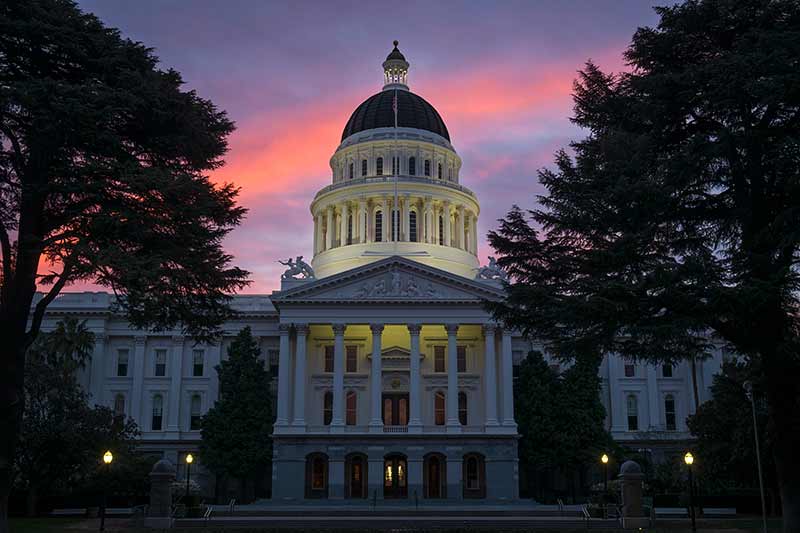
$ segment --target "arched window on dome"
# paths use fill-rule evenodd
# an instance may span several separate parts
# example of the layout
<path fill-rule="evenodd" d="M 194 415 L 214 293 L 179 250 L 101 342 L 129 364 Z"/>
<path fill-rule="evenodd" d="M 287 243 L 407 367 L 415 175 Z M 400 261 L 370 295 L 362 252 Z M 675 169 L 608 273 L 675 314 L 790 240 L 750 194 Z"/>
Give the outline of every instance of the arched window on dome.
<path fill-rule="evenodd" d="M 414 176 L 416 175 L 416 161 L 415 157 L 410 157 L 409 160 L 409 175 Z"/>
<path fill-rule="evenodd" d="M 351 162 L 349 164 L 349 179 L 353 179 L 354 177 L 354 164 L 355 163 Z"/>
<path fill-rule="evenodd" d="M 409 241 L 414 242 L 418 242 L 417 223 L 417 215 L 416 211 L 410 211 L 409 216 Z"/>
<path fill-rule="evenodd" d="M 382 157 L 378 157 L 376 161 L 376 175 L 381 176 L 383 175 L 383 159 Z"/>
<path fill-rule="evenodd" d="M 438 179 L 442 179 L 442 166 L 440 162 L 438 165 Z"/>
<path fill-rule="evenodd" d="M 382 242 L 382 211 L 379 210 L 375 212 L 374 233 L 374 242 Z"/>
<path fill-rule="evenodd" d="M 367 176 L 368 168 L 368 163 L 366 159 L 362 159 L 361 166 L 361 174 L 362 178 Z"/>
<path fill-rule="evenodd" d="M 439 233 L 438 237 L 439 245 L 444 245 L 444 219 L 442 215 L 440 215 L 439 218 L 438 227 Z"/>
<path fill-rule="evenodd" d="M 353 243 L 353 215 L 348 215 L 347 225 L 347 229 L 346 244 L 348 245 Z"/>
<path fill-rule="evenodd" d="M 430 176 L 431 174 L 431 161 L 427 158 L 424 162 L 424 175 L 426 176 Z"/>

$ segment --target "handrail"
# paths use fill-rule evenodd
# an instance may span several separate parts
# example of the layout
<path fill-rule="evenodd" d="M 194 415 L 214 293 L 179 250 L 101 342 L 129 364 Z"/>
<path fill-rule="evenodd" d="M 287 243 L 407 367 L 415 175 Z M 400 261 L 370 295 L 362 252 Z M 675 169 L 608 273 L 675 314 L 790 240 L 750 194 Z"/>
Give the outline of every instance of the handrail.
<path fill-rule="evenodd" d="M 203 513 L 203 518 L 206 524 L 207 525 L 210 520 L 213 510 L 213 506 L 207 504 L 204 514 Z"/>
<path fill-rule="evenodd" d="M 376 177 L 364 177 L 345 180 L 330 184 L 324 187 L 317 192 L 314 198 L 315 200 L 321 196 L 331 191 L 351 185 L 379 183 L 393 183 L 395 176 L 378 176 Z M 435 179 L 431 177 L 407 176 L 397 176 L 399 182 L 419 183 L 437 185 L 443 186 L 457 190 L 476 199 L 475 193 L 466 187 L 459 184 L 442 179 Z"/>
<path fill-rule="evenodd" d="M 557 498 L 557 501 L 559 513 L 561 515 L 563 515 L 564 508 L 564 504 L 562 500 L 559 498 Z"/>
<path fill-rule="evenodd" d="M 581 506 L 581 511 L 583 515 L 584 521 L 587 529 L 589 529 L 589 525 L 591 516 L 589 512 L 586 504 L 585 504 Z"/>
<path fill-rule="evenodd" d="M 230 515 L 233 515 L 235 508 L 236 499 L 234 498 L 232 498 L 229 503 L 228 505 L 229 509 L 228 511 Z"/>

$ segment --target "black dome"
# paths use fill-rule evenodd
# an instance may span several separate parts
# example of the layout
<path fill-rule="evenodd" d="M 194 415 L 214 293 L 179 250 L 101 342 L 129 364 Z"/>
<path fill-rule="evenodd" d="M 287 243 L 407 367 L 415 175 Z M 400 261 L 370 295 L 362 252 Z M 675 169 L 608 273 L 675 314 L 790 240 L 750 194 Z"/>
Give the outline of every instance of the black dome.
<path fill-rule="evenodd" d="M 437 134 L 450 141 L 449 133 L 441 117 L 434 107 L 421 97 L 406 90 L 384 90 L 372 96 L 359 105 L 352 114 L 345 127 L 342 136 L 342 141 L 353 134 L 370 129 L 394 126 L 394 114 L 392 103 L 395 91 L 398 99 L 398 126 L 426 130 Z"/>

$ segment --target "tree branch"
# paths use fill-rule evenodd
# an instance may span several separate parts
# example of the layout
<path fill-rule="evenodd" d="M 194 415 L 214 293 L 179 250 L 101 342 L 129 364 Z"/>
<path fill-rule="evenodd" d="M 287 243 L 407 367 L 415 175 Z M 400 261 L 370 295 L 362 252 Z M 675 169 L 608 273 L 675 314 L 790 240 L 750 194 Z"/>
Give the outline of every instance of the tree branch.
<path fill-rule="evenodd" d="M 2 259 L 3 277 L 3 286 L 0 290 L 4 290 L 4 288 L 10 286 L 12 273 L 11 266 L 11 247 L 9 235 L 3 222 L 0 219 L 0 258 Z"/>
<path fill-rule="evenodd" d="M 24 160 L 21 147 L 17 138 L 8 128 L 4 127 L 2 121 L 0 121 L 0 132 L 4 134 L 9 140 L 14 151 L 14 156 L 11 160 L 15 171 L 17 173 L 18 179 L 21 175 L 20 168 Z"/>
<path fill-rule="evenodd" d="M 30 328 L 27 333 L 27 344 L 30 345 L 36 337 L 40 329 L 44 314 L 48 305 L 53 301 L 67 283 L 69 275 L 72 270 L 72 261 L 65 262 L 64 269 L 46 295 L 37 303 L 33 313 L 33 316 Z"/>

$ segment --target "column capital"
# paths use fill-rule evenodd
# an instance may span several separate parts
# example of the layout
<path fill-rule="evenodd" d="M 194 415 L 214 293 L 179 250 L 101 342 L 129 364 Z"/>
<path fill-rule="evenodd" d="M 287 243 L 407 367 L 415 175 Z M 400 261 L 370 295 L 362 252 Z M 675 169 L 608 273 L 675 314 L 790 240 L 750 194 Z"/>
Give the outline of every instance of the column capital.
<path fill-rule="evenodd" d="M 138 346 L 143 346 L 146 342 L 147 336 L 145 335 L 136 335 L 134 338 L 134 344 Z M 95 338 L 96 342 L 98 340 L 98 336 L 96 335 L 95 334 Z"/>
<path fill-rule="evenodd" d="M 295 323 L 294 326 L 296 333 L 305 335 L 308 334 L 309 330 L 310 329 L 308 324 L 306 323 Z"/>
<path fill-rule="evenodd" d="M 485 335 L 489 335 L 493 336 L 495 335 L 498 328 L 498 323 L 489 322 L 488 323 L 484 323 L 482 326 L 482 333 Z"/>
<path fill-rule="evenodd" d="M 181 335 L 173 335 L 172 338 L 172 342 L 174 346 L 182 345 L 185 341 L 185 337 Z"/>
<path fill-rule="evenodd" d="M 279 334 L 282 335 L 288 335 L 290 331 L 291 325 L 291 324 L 284 323 L 280 323 L 278 326 Z"/>
<path fill-rule="evenodd" d="M 334 323 L 333 325 L 332 323 L 332 328 L 335 335 L 343 335 L 345 331 L 346 327 L 346 324 L 338 323 Z"/>
<path fill-rule="evenodd" d="M 373 334 L 381 334 L 384 329 L 385 325 L 383 324 L 373 323 L 375 324 L 370 324 L 370 328 Z"/>
<path fill-rule="evenodd" d="M 421 324 L 418 324 L 414 323 L 412 324 L 407 324 L 407 328 L 408 330 L 411 335 L 419 335 L 421 330 Z"/>
<path fill-rule="evenodd" d="M 457 334 L 459 328 L 459 324 L 449 323 L 444 325 L 445 329 L 448 334 Z"/>

